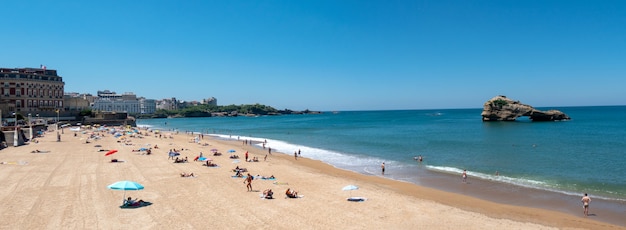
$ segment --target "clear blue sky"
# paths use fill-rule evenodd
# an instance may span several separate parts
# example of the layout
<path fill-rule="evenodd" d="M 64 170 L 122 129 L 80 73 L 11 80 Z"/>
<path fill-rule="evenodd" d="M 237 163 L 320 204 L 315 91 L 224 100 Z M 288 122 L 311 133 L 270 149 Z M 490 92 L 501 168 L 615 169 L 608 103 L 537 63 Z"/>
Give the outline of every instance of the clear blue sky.
<path fill-rule="evenodd" d="M 2 6 L 0 67 L 46 67 L 57 70 L 64 80 L 66 92 L 92 93 L 107 89 L 120 93 L 129 92 L 152 99 L 175 98 L 188 101 L 216 97 L 219 105 L 260 103 L 280 109 L 350 110 L 480 108 L 485 101 L 496 95 L 503 95 L 537 107 L 601 105 L 626 105 L 626 1 L 553 1 L 535 0 L 513 1 L 449 1 L 441 0 L 367 1 L 305 0 L 265 1 L 162 1 L 158 0 L 90 1 L 3 1 Z"/>

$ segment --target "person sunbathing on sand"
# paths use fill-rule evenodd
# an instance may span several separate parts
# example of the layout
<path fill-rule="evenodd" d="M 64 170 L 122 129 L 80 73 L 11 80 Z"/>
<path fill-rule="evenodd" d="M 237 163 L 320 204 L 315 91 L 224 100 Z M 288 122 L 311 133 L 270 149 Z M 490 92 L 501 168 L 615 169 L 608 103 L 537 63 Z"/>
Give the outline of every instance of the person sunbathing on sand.
<path fill-rule="evenodd" d="M 273 199 L 273 191 L 271 189 L 267 189 L 263 191 L 263 198 L 268 199 Z"/>
<path fill-rule="evenodd" d="M 175 163 L 183 163 L 187 162 L 186 158 L 184 159 L 179 159 L 177 156 L 174 162 Z"/>
<path fill-rule="evenodd" d="M 194 177 L 196 176 L 192 173 L 190 173 L 188 174 L 183 172 L 183 173 L 180 174 L 182 178 L 183 177 Z"/>
<path fill-rule="evenodd" d="M 298 192 L 290 189 L 291 188 L 288 188 L 285 193 L 287 197 L 292 198 L 297 198 L 298 196 Z"/>
<path fill-rule="evenodd" d="M 239 172 L 237 171 L 243 172 L 247 172 L 247 168 L 239 168 L 239 166 L 236 166 L 236 168 L 232 170 L 235 172 Z"/>
<path fill-rule="evenodd" d="M 134 200 L 130 197 L 129 196 L 125 202 L 125 205 L 132 206 L 138 206 L 145 202 L 142 200 Z"/>

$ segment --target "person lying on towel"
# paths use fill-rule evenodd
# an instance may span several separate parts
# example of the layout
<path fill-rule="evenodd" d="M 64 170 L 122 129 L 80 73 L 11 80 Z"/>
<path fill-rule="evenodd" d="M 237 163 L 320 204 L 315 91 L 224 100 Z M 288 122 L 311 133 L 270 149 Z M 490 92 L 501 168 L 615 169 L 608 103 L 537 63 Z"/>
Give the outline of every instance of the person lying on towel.
<path fill-rule="evenodd" d="M 130 206 L 139 206 L 145 202 L 142 200 L 136 200 L 136 199 L 134 200 L 130 197 L 128 197 L 125 203 L 125 205 Z"/>
<path fill-rule="evenodd" d="M 287 197 L 292 198 L 297 198 L 298 194 L 298 192 L 290 189 L 289 187 L 286 191 L 286 193 L 285 193 Z"/>

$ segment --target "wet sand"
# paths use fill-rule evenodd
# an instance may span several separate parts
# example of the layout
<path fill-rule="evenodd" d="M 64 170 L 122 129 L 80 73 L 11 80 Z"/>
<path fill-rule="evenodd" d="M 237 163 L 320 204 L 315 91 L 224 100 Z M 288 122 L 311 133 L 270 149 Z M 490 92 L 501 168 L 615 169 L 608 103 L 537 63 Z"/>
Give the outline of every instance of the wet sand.
<path fill-rule="evenodd" d="M 478 179 L 469 177 L 467 184 L 461 183 L 460 176 L 434 172 L 429 172 L 429 175 L 419 179 L 420 185 L 435 188 L 441 190 L 474 197 L 498 203 L 557 211 L 576 216 L 582 216 L 583 210 L 580 200 L 583 194 L 576 196 L 537 189 L 518 186 L 501 182 Z M 621 201 L 613 201 L 594 198 L 590 210 L 590 218 L 604 222 L 622 226 L 626 226 L 626 203 Z"/>
<path fill-rule="evenodd" d="M 339 169 L 321 162 L 304 158 L 295 159 L 289 154 L 272 154 L 264 161 L 265 151 L 238 141 L 227 141 L 205 138 L 201 141 L 209 146 L 191 142 L 192 137 L 185 134 L 173 134 L 171 138 L 158 138 L 151 134 L 142 138 L 128 138 L 129 143 L 125 144 L 109 134 L 97 141 L 85 144 L 86 133 L 75 136 L 66 129 L 61 142 L 56 142 L 55 133 L 48 133 L 35 144 L 0 150 L 0 161 L 9 163 L 0 165 L 0 182 L 3 186 L 0 190 L 0 216 L 5 222 L 0 229 L 120 229 L 129 227 L 141 229 L 239 229 L 244 228 L 267 229 L 414 229 L 418 228 L 435 229 L 463 228 L 472 229 L 626 229 L 619 226 L 566 213 L 542 209 L 500 204 L 446 191 L 428 188 L 409 183 Z M 252 175 L 275 176 L 276 180 L 253 180 L 254 192 L 247 192 L 242 178 L 232 178 L 232 169 L 236 166 L 248 168 Z M 107 185 L 122 180 L 133 180 L 145 186 L 145 190 L 124 192 L 106 189 Z M 150 206 L 133 209 L 119 209 L 125 195 L 153 202 Z M 167 151 L 174 148 L 183 150 L 180 157 L 188 157 L 189 163 L 174 163 L 168 159 Z M 192 160 L 201 151 L 221 167 L 210 168 Z M 297 190 L 305 197 L 297 199 L 284 199 L 284 192 L 288 187 Z M 275 191 L 275 200 L 260 199 L 259 193 L 269 188 Z M 149 155 L 131 151 L 148 146 L 160 146 Z M 261 162 L 243 162 L 244 151 L 259 158 Z M 227 157 L 229 148 L 235 150 L 241 162 L 235 163 Z M 369 198 L 364 202 L 347 202 L 348 195 Z M 118 149 L 116 154 L 107 157 L 97 149 Z M 360 189 L 353 191 L 341 191 L 348 184 L 358 185 Z M 193 172 L 197 178 L 180 178 L 180 172 Z M 223 156 L 208 156 L 212 148 L 219 149 Z M 123 159 L 125 163 L 110 163 L 111 158 Z M 35 149 L 51 151 L 48 153 L 29 153 Z"/>

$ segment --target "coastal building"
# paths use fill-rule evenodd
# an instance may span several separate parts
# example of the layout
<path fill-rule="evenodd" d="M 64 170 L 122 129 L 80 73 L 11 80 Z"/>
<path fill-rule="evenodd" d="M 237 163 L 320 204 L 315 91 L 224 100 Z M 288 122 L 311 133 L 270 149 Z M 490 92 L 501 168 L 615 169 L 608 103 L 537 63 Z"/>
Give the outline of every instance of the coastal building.
<path fill-rule="evenodd" d="M 67 93 L 65 93 L 64 98 L 65 111 L 77 111 L 79 112 L 83 110 L 90 110 L 92 104 L 93 98 L 94 97 L 89 94 Z"/>
<path fill-rule="evenodd" d="M 36 113 L 43 112 L 54 113 L 63 109 L 64 105 L 64 83 L 62 77 L 57 75 L 57 70 L 47 69 L 44 65 L 39 68 L 0 68 L 0 110 L 5 111 L 3 116 L 16 112 L 21 114 L 28 113 Z"/>
<path fill-rule="evenodd" d="M 143 114 L 154 114 L 156 111 L 156 100 L 152 99 L 147 99 L 144 97 L 140 97 L 139 99 L 140 109 L 140 113 Z"/>
<path fill-rule="evenodd" d="M 212 105 L 217 106 L 217 99 L 215 97 L 211 97 L 211 98 L 204 99 L 202 100 L 202 104 Z"/>
<path fill-rule="evenodd" d="M 172 110 L 176 110 L 179 109 L 179 105 L 178 102 L 175 97 L 173 97 L 169 99 L 164 99 L 157 101 L 156 109 Z"/>
<path fill-rule="evenodd" d="M 92 110 L 98 112 L 125 112 L 129 114 L 136 114 L 141 113 L 141 107 L 139 101 L 134 93 L 125 93 L 120 95 L 115 93 L 108 90 L 98 91 L 97 96 L 92 106 Z"/>
<path fill-rule="evenodd" d="M 194 101 L 178 101 L 178 107 L 179 109 L 183 109 L 191 107 L 200 105 L 201 103 L 202 102 Z"/>

